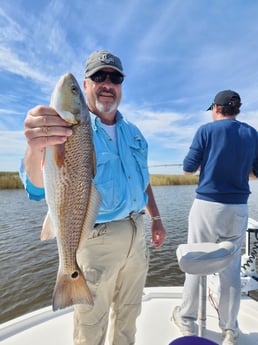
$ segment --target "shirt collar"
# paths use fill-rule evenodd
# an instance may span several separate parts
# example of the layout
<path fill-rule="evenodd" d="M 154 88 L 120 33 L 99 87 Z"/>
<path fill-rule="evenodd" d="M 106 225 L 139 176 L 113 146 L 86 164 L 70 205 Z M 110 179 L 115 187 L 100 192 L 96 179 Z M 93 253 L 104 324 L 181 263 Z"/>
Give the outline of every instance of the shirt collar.
<path fill-rule="evenodd" d="M 90 112 L 92 127 L 94 131 L 95 129 L 95 131 L 100 127 L 101 121 L 99 117 L 91 112 Z M 123 118 L 122 114 L 118 111 L 116 113 L 116 124 L 118 124 Z"/>

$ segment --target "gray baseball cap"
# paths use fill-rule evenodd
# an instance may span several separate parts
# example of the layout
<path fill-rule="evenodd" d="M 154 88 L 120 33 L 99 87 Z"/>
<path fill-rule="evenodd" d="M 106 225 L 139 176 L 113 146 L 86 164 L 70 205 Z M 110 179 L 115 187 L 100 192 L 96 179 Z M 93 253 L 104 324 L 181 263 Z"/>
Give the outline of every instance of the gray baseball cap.
<path fill-rule="evenodd" d="M 121 60 L 117 56 L 106 50 L 100 50 L 93 52 L 88 58 L 86 63 L 85 78 L 87 78 L 91 76 L 99 70 L 103 69 L 104 68 L 111 68 L 119 72 L 124 76 L 125 76 L 122 65 Z"/>

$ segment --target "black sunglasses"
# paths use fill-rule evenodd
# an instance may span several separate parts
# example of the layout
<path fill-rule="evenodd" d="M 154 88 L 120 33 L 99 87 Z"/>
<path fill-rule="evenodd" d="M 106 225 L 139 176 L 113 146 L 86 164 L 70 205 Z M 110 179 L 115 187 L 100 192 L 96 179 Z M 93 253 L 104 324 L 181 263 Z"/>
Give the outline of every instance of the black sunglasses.
<path fill-rule="evenodd" d="M 91 76 L 89 78 L 95 82 L 100 83 L 106 80 L 107 76 L 109 76 L 110 80 L 113 84 L 120 84 L 123 82 L 124 78 L 122 74 L 118 72 L 108 72 L 101 70 L 99 70 Z"/>

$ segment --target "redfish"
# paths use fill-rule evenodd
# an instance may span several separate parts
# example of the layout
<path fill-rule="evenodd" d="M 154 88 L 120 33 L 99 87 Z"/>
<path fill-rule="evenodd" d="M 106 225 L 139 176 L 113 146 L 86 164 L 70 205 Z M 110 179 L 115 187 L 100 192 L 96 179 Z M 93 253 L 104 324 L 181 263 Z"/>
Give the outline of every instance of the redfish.
<path fill-rule="evenodd" d="M 95 172 L 95 158 L 90 115 L 82 92 L 74 76 L 69 73 L 60 78 L 56 85 L 52 94 L 50 106 L 56 110 L 60 117 L 72 124 L 73 133 L 64 144 L 52 146 L 45 149 L 45 156 L 43 160 L 43 171 L 44 185 L 48 212 L 43 225 L 41 236 L 42 241 L 56 236 L 59 256 L 59 268 L 53 295 L 53 310 L 61 309 L 74 304 L 93 304 L 93 299 L 85 278 L 77 263 L 76 257 L 77 249 L 87 236 L 87 230 L 93 228 L 101 202 L 101 197 L 93 183 Z"/>

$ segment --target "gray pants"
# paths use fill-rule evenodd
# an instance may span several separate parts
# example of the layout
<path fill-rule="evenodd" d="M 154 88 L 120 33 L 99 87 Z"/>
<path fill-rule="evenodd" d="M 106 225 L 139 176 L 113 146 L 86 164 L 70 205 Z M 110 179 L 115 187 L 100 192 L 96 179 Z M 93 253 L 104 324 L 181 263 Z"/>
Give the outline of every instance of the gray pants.
<path fill-rule="evenodd" d="M 93 296 L 94 306 L 82 305 L 76 305 L 74 309 L 74 345 L 104 345 L 109 321 L 110 319 L 109 332 L 109 345 L 133 345 L 135 341 L 136 325 L 136 318 L 140 314 L 141 308 L 142 293 L 145 283 L 148 267 L 148 258 L 146 247 L 144 229 L 143 216 L 138 214 L 131 219 L 122 220 L 98 225 L 92 232 L 89 237 L 85 242 L 83 248 L 77 255 L 78 262 L 86 278 L 89 287 Z"/>
<path fill-rule="evenodd" d="M 237 316 L 239 311 L 241 288 L 240 270 L 241 262 L 241 249 L 248 220 L 248 208 L 246 204 L 223 204 L 195 199 L 189 214 L 188 243 L 207 242 L 211 242 L 230 241 L 239 247 L 231 264 L 227 267 L 219 274 L 220 286 L 219 311 L 219 325 L 221 329 L 229 329 L 238 330 Z M 180 310 L 180 316 L 184 318 L 197 319 L 198 308 L 199 276 L 186 274 L 183 296 L 183 301 Z"/>

